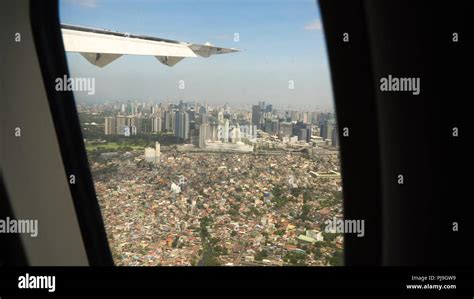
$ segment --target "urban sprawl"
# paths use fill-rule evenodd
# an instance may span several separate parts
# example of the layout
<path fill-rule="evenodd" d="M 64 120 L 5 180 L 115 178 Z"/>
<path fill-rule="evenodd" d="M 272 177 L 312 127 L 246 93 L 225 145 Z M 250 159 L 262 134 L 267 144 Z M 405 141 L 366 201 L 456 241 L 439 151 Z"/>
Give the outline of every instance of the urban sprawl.
<path fill-rule="evenodd" d="M 343 235 L 326 231 L 324 222 L 329 219 L 342 218 L 342 195 L 337 128 L 334 114 L 330 112 L 276 109 L 262 102 L 247 108 L 211 105 L 191 101 L 155 104 L 148 102 L 129 101 L 101 104 L 77 104 L 90 165 L 114 260 L 117 265 L 162 265 L 227 266 L 290 265 L 329 266 L 342 264 Z"/>

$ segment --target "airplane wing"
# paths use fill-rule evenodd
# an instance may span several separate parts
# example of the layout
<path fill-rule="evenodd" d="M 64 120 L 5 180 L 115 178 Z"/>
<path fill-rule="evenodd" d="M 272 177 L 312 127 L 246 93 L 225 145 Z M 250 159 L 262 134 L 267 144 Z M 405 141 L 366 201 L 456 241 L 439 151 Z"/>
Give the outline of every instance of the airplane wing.
<path fill-rule="evenodd" d="M 184 58 L 201 56 L 206 58 L 215 54 L 225 54 L 239 51 L 233 48 L 223 48 L 214 46 L 208 43 L 203 45 L 199 44 L 194 44 L 159 38 L 139 35 L 135 35 L 79 26 L 62 24 L 61 27 L 64 45 L 66 51 L 79 53 L 91 63 L 99 67 L 103 67 L 108 64 L 117 59 L 123 55 L 148 55 L 155 56 L 162 63 L 168 66 L 173 66 Z"/>

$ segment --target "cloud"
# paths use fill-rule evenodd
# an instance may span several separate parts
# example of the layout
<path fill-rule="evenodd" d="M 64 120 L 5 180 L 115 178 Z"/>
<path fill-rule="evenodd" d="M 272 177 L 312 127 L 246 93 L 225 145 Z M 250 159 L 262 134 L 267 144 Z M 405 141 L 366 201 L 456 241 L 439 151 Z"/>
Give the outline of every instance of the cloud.
<path fill-rule="evenodd" d="M 98 0 L 69 0 L 66 2 L 88 8 L 94 8 L 98 6 Z"/>
<path fill-rule="evenodd" d="M 309 23 L 304 26 L 304 30 L 320 30 L 322 29 L 322 25 L 320 20 L 316 20 Z"/>

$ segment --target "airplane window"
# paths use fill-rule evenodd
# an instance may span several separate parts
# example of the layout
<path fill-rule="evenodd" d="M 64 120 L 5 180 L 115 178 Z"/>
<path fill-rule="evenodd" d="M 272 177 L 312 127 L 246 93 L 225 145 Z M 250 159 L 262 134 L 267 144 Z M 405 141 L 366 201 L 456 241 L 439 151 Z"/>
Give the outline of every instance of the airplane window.
<path fill-rule="evenodd" d="M 234 1 L 153 1 L 64 0 L 59 3 L 63 37 L 71 77 L 58 78 L 57 89 L 70 89 L 74 91 L 91 171 L 115 264 L 127 266 L 277 266 L 335 266 L 343 264 L 343 235 L 340 229 L 343 213 L 337 124 L 334 111 L 328 61 L 318 5 L 312 0 Z"/>

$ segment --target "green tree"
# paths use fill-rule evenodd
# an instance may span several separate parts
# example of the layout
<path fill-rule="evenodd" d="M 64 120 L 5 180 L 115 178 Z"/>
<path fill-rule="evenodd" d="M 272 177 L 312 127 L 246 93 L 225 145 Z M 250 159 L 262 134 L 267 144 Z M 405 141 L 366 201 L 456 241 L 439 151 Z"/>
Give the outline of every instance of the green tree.
<path fill-rule="evenodd" d="M 334 233 L 330 233 L 322 232 L 323 237 L 326 242 L 333 242 L 336 237 L 336 234 Z"/>
<path fill-rule="evenodd" d="M 309 218 L 310 209 L 311 209 L 309 205 L 307 204 L 303 204 L 302 209 L 302 211 L 299 217 L 302 221 L 308 220 Z"/>
<path fill-rule="evenodd" d="M 258 261 L 262 261 L 264 259 L 268 257 L 268 252 L 266 250 L 262 250 L 260 251 L 256 254 L 254 258 Z"/>
<path fill-rule="evenodd" d="M 283 259 L 286 262 L 292 265 L 298 266 L 302 266 L 306 265 L 305 260 L 306 262 L 306 254 L 302 252 L 291 251 L 286 254 Z"/>
<path fill-rule="evenodd" d="M 282 194 L 282 190 L 280 186 L 275 186 L 272 191 L 272 194 L 276 197 L 280 197 Z"/>
<path fill-rule="evenodd" d="M 333 266 L 343 266 L 344 264 L 343 250 L 337 249 L 334 253 L 333 255 L 329 260 L 330 265 Z"/>

